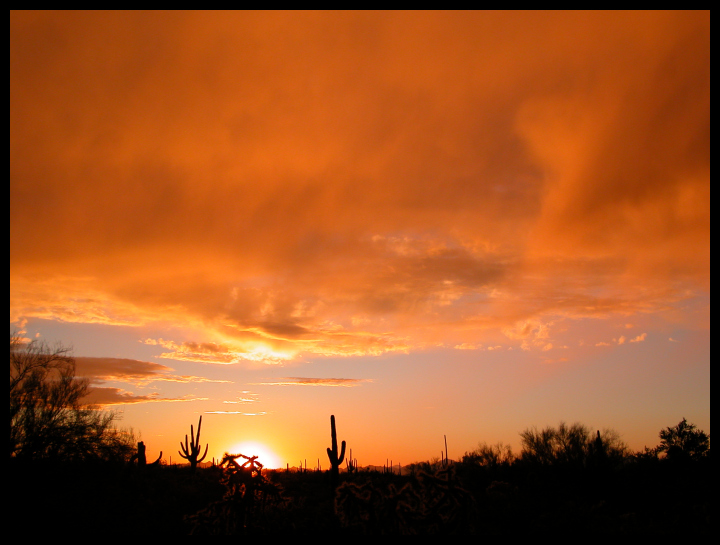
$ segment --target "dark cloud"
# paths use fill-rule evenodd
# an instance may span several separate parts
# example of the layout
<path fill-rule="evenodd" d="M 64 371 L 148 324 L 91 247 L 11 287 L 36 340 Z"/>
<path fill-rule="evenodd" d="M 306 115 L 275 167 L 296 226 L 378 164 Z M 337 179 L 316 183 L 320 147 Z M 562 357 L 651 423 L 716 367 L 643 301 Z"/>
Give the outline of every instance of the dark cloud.
<path fill-rule="evenodd" d="M 169 367 L 151 362 L 129 359 L 120 358 L 92 357 L 75 357 L 77 375 L 86 377 L 101 378 L 105 380 L 119 379 L 124 380 L 140 380 L 163 379 L 174 370 Z"/>
<path fill-rule="evenodd" d="M 177 375 L 172 368 L 156 363 L 130 359 L 98 357 L 75 357 L 76 369 L 76 374 L 81 377 L 89 378 L 92 384 L 96 384 L 108 381 L 130 382 L 136 384 L 143 384 L 156 381 L 188 383 L 209 382 L 230 382 L 225 380 L 208 379 L 203 377 L 186 375 Z"/>
<path fill-rule="evenodd" d="M 118 388 L 92 386 L 89 390 L 88 395 L 83 398 L 83 402 L 92 405 L 106 406 L 128 404 L 143 403 L 166 402 L 180 402 L 197 400 L 198 399 L 186 396 L 179 398 L 171 398 L 161 397 L 156 393 L 148 395 L 137 395 Z"/>

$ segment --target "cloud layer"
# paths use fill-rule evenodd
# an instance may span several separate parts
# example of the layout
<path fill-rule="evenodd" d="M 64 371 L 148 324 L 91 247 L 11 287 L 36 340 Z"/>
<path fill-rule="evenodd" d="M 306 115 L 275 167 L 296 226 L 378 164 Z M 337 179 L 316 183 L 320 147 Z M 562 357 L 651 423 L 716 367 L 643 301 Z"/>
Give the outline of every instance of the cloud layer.
<path fill-rule="evenodd" d="M 88 395 L 84 398 L 84 402 L 96 405 L 110 405 L 155 402 L 193 401 L 199 399 L 195 396 L 190 395 L 177 398 L 160 397 L 157 393 L 146 395 L 138 395 L 119 388 L 103 386 L 106 382 L 123 382 L 142 387 L 154 382 L 198 383 L 203 382 L 230 382 L 223 380 L 213 380 L 197 376 L 181 375 L 174 374 L 172 369 L 166 366 L 151 362 L 120 358 L 92 357 L 74 357 L 77 376 L 89 379 L 90 385 Z"/>
<path fill-rule="evenodd" d="M 508 343 L 544 352 L 554 345 L 551 328 L 569 319 L 631 315 L 669 310 L 686 298 L 709 291 L 709 146 L 710 114 L 709 12 L 343 12 L 203 13 L 131 12 L 12 12 L 11 17 L 11 194 L 11 321 L 29 317 L 125 325 L 176 323 L 197 333 L 191 341 L 156 339 L 168 358 L 220 363 L 248 360 L 280 363 L 303 354 L 356 356 L 437 346 L 462 347 Z"/>

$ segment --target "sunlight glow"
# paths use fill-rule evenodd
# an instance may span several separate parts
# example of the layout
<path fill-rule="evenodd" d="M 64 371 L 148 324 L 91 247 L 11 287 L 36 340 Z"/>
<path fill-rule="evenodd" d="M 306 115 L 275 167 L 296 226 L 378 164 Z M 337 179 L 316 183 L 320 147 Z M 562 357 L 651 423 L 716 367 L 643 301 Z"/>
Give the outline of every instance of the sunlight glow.
<path fill-rule="evenodd" d="M 242 454 L 246 456 L 258 456 L 258 461 L 263 465 L 264 469 L 275 469 L 279 467 L 280 463 L 279 459 L 267 446 L 257 442 L 249 441 L 246 441 L 234 444 L 229 450 L 228 453 L 233 454 Z"/>

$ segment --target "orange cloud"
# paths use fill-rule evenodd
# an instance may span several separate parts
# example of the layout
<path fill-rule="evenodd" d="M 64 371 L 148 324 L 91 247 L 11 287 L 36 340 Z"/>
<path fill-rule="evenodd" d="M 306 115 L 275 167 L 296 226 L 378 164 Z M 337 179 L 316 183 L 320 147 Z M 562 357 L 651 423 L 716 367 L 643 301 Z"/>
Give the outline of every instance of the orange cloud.
<path fill-rule="evenodd" d="M 369 379 L 328 378 L 289 377 L 276 381 L 259 383 L 255 383 L 259 385 L 283 385 L 319 386 L 348 387 L 357 386 L 364 382 L 373 382 Z"/>
<path fill-rule="evenodd" d="M 189 341 L 166 340 L 163 358 L 221 364 L 245 362 L 283 363 L 302 354 L 342 356 L 403 352 L 435 346 L 500 346 L 509 339 L 523 349 L 543 351 L 558 343 L 551 325 L 589 317 L 629 319 L 636 314 L 665 312 L 686 298 L 709 293 L 710 12 L 260 12 L 256 13 L 78 12 L 12 12 L 10 44 L 10 322 L 31 318 L 118 325 L 173 324 L 193 332 Z"/>

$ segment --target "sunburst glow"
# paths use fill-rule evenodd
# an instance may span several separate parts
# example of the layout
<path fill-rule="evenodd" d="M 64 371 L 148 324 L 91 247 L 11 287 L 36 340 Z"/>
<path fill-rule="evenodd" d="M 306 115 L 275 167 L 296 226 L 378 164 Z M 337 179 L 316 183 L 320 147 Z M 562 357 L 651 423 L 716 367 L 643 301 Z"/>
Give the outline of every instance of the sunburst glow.
<path fill-rule="evenodd" d="M 280 466 L 279 458 L 265 445 L 259 442 L 245 441 L 243 442 L 234 444 L 228 452 L 231 454 L 242 454 L 249 457 L 256 456 L 258 461 L 263 465 L 264 469 L 274 469 Z"/>

